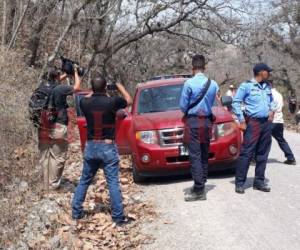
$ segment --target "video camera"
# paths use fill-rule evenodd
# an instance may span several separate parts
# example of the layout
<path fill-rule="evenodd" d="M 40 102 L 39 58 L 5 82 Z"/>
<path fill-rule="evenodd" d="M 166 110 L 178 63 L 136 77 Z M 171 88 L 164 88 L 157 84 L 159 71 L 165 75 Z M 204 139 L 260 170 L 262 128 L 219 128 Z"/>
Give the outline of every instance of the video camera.
<path fill-rule="evenodd" d="M 83 76 L 85 73 L 85 69 L 79 66 L 79 63 L 76 62 L 70 59 L 66 58 L 62 56 L 60 57 L 62 64 L 62 68 L 61 66 L 62 71 L 66 73 L 68 75 L 74 75 L 74 68 L 77 67 L 78 74 L 79 76 Z"/>

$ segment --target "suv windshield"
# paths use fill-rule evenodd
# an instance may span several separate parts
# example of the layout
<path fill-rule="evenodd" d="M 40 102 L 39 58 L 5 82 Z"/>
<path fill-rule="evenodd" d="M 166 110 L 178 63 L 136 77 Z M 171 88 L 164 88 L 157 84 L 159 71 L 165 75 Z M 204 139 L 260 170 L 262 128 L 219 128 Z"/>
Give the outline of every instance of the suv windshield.
<path fill-rule="evenodd" d="M 179 105 L 183 84 L 179 84 L 175 85 L 170 85 L 158 87 L 154 87 L 142 90 L 139 97 L 138 108 L 138 114 L 148 113 L 161 112 L 172 110 L 178 110 L 180 109 Z M 216 99 L 213 106 L 218 106 L 218 102 Z"/>
<path fill-rule="evenodd" d="M 178 84 L 176 85 L 172 85 L 157 87 L 150 88 L 142 90 L 139 97 L 138 109 L 138 113 L 142 113 L 161 112 L 171 110 L 178 110 L 179 108 L 179 103 L 182 90 L 183 86 L 183 84 Z"/>

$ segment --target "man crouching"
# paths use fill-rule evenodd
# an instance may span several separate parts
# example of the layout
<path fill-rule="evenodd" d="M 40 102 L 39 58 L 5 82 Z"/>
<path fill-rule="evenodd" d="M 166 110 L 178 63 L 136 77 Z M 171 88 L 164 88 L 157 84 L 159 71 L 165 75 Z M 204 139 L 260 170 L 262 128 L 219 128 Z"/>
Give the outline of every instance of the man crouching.
<path fill-rule="evenodd" d="M 122 84 L 117 84 L 117 88 L 123 97 L 108 97 L 106 93 L 107 82 L 103 76 L 98 75 L 91 81 L 93 93 L 91 96 L 82 98 L 79 105 L 87 121 L 87 141 L 84 153 L 84 158 L 82 174 L 79 184 L 76 189 L 72 203 L 72 219 L 80 219 L 85 216 L 82 205 L 85 199 L 88 188 L 97 172 L 100 167 L 103 167 L 104 172 L 109 190 L 111 203 L 112 217 L 113 221 L 118 225 L 127 224 L 129 220 L 125 218 L 123 210 L 122 199 L 119 180 L 119 156 L 117 148 L 115 144 L 115 130 L 116 112 L 121 109 L 125 108 L 132 103 L 132 99 Z"/>

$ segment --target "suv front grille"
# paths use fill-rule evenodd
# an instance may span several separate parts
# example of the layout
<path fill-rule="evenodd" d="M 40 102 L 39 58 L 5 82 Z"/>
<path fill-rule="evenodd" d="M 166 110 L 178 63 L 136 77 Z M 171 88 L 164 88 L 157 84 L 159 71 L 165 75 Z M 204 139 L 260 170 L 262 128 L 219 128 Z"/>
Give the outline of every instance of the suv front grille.
<path fill-rule="evenodd" d="M 172 129 L 168 129 L 160 130 L 159 132 L 159 136 L 160 146 L 165 147 L 169 147 L 182 145 L 183 141 L 184 133 L 184 128 L 176 128 Z"/>

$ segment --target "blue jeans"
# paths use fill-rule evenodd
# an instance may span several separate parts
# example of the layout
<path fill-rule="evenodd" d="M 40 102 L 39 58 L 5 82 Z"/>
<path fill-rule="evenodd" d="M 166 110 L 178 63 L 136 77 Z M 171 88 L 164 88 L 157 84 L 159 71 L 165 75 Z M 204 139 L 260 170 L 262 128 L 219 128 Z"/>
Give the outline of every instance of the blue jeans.
<path fill-rule="evenodd" d="M 72 215 L 73 219 L 77 219 L 81 217 L 83 213 L 83 209 L 82 205 L 85 199 L 88 188 L 97 172 L 97 171 L 103 165 L 104 172 L 109 190 L 111 203 L 112 217 L 113 221 L 117 222 L 121 221 L 124 217 L 123 209 L 122 198 L 119 181 L 119 157 L 116 145 L 112 144 L 97 143 L 92 141 L 88 141 L 84 153 L 84 158 L 82 174 L 79 184 L 76 189 L 72 203 Z"/>
<path fill-rule="evenodd" d="M 265 177 L 265 172 L 272 141 L 271 124 L 267 119 L 253 119 L 249 118 L 251 119 L 247 123 L 247 127 L 244 133 L 244 138 L 241 151 L 239 158 L 236 163 L 236 177 L 235 182 L 236 186 L 243 186 L 246 180 L 249 167 L 253 155 L 255 155 L 256 164 L 255 173 L 254 185 L 259 186 L 264 185 Z"/>

